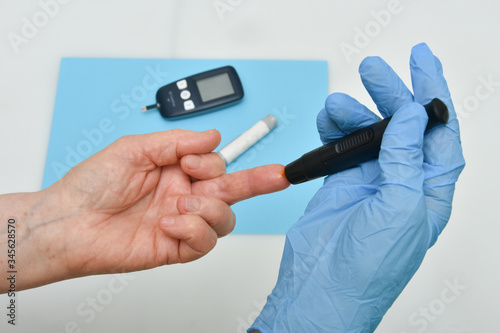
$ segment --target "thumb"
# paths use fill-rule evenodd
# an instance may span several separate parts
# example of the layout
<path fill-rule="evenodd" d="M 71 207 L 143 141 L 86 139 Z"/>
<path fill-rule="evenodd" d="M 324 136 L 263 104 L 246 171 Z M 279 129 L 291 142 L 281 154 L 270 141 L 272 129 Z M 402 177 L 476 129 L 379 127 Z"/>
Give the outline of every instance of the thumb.
<path fill-rule="evenodd" d="M 377 192 L 368 200 L 364 201 L 367 205 L 356 211 L 356 222 L 350 225 L 352 240 L 358 242 L 362 239 L 365 244 L 378 244 L 379 249 L 363 260 L 366 272 L 371 271 L 370 266 L 375 271 L 380 269 L 375 267 L 383 262 L 395 262 L 407 263 L 410 259 L 390 261 L 388 256 L 401 255 L 407 254 L 412 255 L 413 251 L 408 251 L 409 247 L 419 248 L 420 242 L 425 243 L 422 238 L 428 234 L 423 228 L 427 227 L 426 218 L 425 200 L 423 190 L 424 177 L 423 164 L 423 137 L 428 118 L 422 104 L 410 103 L 402 106 L 393 115 L 384 133 L 378 160 L 381 174 Z M 400 247 L 401 251 L 389 251 L 384 246 Z"/>
<path fill-rule="evenodd" d="M 428 119 L 427 115 L 423 106 L 416 103 L 410 103 L 404 105 L 396 111 L 386 129 L 382 140 L 381 149 L 379 155 L 379 162 L 382 177 L 380 185 L 380 192 L 384 196 L 383 201 L 388 204 L 401 205 L 401 200 L 413 194 L 421 195 L 424 178 L 423 163 L 423 138 Z"/>

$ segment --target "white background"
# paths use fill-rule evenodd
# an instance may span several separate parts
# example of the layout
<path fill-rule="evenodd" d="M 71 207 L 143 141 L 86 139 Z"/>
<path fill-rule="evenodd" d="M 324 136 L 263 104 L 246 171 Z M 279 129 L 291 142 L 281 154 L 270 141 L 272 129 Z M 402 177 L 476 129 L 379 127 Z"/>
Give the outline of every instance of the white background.
<path fill-rule="evenodd" d="M 375 14 L 392 8 L 388 0 L 366 1 L 331 0 L 317 1 L 296 0 L 266 1 L 247 0 L 193 1 L 73 0 L 59 7 L 58 12 L 17 50 L 8 40 L 8 33 L 22 34 L 23 18 L 31 20 L 42 10 L 38 1 L 1 0 L 0 10 L 0 193 L 40 190 L 51 124 L 60 59 L 67 57 L 211 58 L 326 60 L 329 65 L 330 91 L 346 91 L 373 109 L 373 105 L 361 84 L 357 71 L 358 65 L 366 55 L 380 55 L 409 83 L 409 52 L 413 45 L 425 41 L 442 61 L 456 107 L 462 104 L 461 125 L 462 139 L 467 165 L 457 185 L 451 221 L 434 247 L 430 249 L 421 268 L 384 318 L 376 332 L 498 332 L 500 325 L 500 256 L 498 198 L 498 127 L 500 123 L 500 48 L 498 39 L 500 6 L 498 1 L 462 1 L 401 0 L 385 22 L 377 23 Z M 130 274 L 123 277 L 105 276 L 81 278 L 23 292 L 18 297 L 18 325 L 13 329 L 6 324 L 7 296 L 0 297 L 0 331 L 25 332 L 239 332 L 256 317 L 276 279 L 285 236 L 259 236 L 233 235 L 220 240 L 216 250 L 197 262 Z M 92 313 L 88 301 L 93 298 L 105 303 Z M 349 44 L 359 52 L 347 56 L 340 47 Z M 225 3 L 231 11 L 217 12 L 215 5 Z M 360 40 L 359 31 L 369 31 L 368 39 Z M 460 285 L 460 290 L 450 290 L 449 284 Z M 484 80 L 494 82 L 486 87 Z"/>

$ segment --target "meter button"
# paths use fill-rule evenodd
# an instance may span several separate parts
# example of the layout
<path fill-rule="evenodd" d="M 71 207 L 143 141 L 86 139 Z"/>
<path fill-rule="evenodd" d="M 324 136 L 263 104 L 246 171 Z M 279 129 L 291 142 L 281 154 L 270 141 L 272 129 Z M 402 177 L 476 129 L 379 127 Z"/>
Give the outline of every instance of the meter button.
<path fill-rule="evenodd" d="M 192 100 L 188 100 L 184 102 L 184 108 L 186 111 L 191 110 L 195 108 L 195 106 Z"/>
<path fill-rule="evenodd" d="M 188 85 L 187 86 L 187 82 L 184 78 L 183 80 L 177 81 L 176 84 L 179 90 L 181 90 L 186 89 Z"/>
<path fill-rule="evenodd" d="M 184 100 L 188 100 L 191 96 L 191 94 L 189 90 L 184 90 L 180 93 L 180 97 Z"/>

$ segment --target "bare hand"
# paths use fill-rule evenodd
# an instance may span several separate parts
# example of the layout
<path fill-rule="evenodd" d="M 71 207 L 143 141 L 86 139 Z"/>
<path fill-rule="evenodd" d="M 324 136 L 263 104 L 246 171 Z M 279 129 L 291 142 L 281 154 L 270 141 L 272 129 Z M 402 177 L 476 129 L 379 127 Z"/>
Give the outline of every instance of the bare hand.
<path fill-rule="evenodd" d="M 217 154 L 212 152 L 220 142 L 220 133 L 215 130 L 200 132 L 174 130 L 142 135 L 123 137 L 100 152 L 71 169 L 69 173 L 48 190 L 60 192 L 65 207 L 77 212 L 73 223 L 65 224 L 64 254 L 67 267 L 72 276 L 141 270 L 167 264 L 188 262 L 202 257 L 214 247 L 218 238 L 226 235 L 234 229 L 235 216 L 229 205 L 254 196 L 285 189 L 289 184 L 282 174 L 283 165 L 269 165 L 225 175 L 225 164 Z"/>

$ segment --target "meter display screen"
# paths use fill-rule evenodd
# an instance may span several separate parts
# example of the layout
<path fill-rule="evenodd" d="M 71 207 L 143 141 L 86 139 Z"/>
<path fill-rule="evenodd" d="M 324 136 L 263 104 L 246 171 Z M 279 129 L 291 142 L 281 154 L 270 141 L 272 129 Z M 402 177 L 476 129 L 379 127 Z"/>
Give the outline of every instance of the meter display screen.
<path fill-rule="evenodd" d="M 198 80 L 196 82 L 202 101 L 206 102 L 234 94 L 235 92 L 233 86 L 227 73 L 223 73 L 211 77 Z"/>

